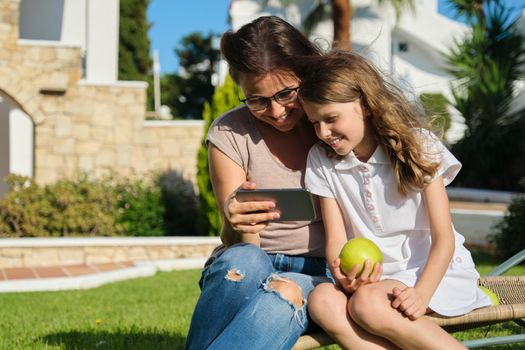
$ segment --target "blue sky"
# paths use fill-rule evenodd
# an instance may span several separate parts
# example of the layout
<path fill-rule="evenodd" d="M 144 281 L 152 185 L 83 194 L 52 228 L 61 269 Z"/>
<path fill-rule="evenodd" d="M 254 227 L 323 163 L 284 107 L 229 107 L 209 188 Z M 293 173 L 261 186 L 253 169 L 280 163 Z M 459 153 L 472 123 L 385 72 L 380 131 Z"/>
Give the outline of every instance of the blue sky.
<path fill-rule="evenodd" d="M 227 17 L 230 0 L 150 0 L 150 4 L 148 10 L 148 19 L 152 26 L 149 32 L 152 49 L 157 49 L 159 52 L 160 64 L 162 73 L 168 73 L 175 72 L 178 67 L 178 60 L 174 51 L 175 47 L 179 46 L 181 39 L 188 34 L 195 31 L 200 32 L 206 35 L 211 32 L 220 34 L 228 29 Z M 449 16 L 453 16 L 453 12 L 451 12 L 447 0 L 439 0 L 439 11 L 445 15 Z M 518 10 L 525 8 L 525 0 L 502 0 L 508 3 Z"/>
<path fill-rule="evenodd" d="M 150 4 L 148 10 L 148 20 L 152 25 L 149 34 L 152 49 L 157 49 L 159 52 L 159 59 L 162 73 L 170 73 L 176 71 L 178 67 L 178 60 L 174 51 L 175 47 L 179 46 L 181 39 L 189 33 L 197 31 L 206 35 L 211 32 L 220 34 L 230 28 L 227 22 L 228 11 L 230 0 L 150 0 Z"/>

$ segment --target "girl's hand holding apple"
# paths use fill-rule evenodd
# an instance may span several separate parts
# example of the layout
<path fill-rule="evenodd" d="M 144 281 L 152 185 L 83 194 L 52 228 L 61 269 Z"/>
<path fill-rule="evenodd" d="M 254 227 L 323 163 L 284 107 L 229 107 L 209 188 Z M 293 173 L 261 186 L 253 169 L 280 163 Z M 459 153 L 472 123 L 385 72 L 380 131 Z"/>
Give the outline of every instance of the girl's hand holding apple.
<path fill-rule="evenodd" d="M 372 241 L 363 237 L 358 237 L 348 240 L 341 250 L 339 257 L 341 261 L 340 267 L 343 272 L 348 275 L 354 269 L 356 265 L 360 266 L 355 276 L 358 277 L 362 274 L 366 274 L 364 270 L 364 263 L 367 259 L 373 264 L 378 263 L 382 264 L 383 260 L 383 257 L 381 252 L 377 245 Z"/>
<path fill-rule="evenodd" d="M 382 267 L 383 257 L 381 252 L 375 243 L 368 239 L 363 237 L 358 237 L 350 240 L 343 246 L 338 258 L 332 264 L 332 270 L 334 277 L 338 284 L 342 287 L 344 291 L 351 294 L 361 285 L 376 282 L 380 280 L 382 273 Z"/>
<path fill-rule="evenodd" d="M 357 263 L 352 270 L 346 274 L 340 269 L 340 257 L 332 263 L 332 270 L 333 276 L 337 283 L 343 290 L 346 293 L 351 294 L 357 290 L 362 285 L 376 282 L 380 280 L 382 273 L 382 263 L 377 262 L 372 266 L 370 259 L 366 259 L 363 265 Z"/>

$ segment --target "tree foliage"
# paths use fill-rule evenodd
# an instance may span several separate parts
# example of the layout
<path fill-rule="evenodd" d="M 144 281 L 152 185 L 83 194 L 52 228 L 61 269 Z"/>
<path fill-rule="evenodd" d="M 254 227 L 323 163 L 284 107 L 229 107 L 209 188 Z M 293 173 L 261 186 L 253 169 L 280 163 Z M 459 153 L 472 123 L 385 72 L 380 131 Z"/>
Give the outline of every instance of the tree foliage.
<path fill-rule="evenodd" d="M 463 186 L 508 190 L 518 190 L 518 182 L 525 174 L 525 164 L 522 159 L 525 152 L 525 110 L 512 111 L 511 103 L 515 95 L 515 84 L 522 74 L 520 67 L 524 62 L 523 36 L 516 30 L 516 21 L 510 21 L 510 11 L 498 0 L 477 1 L 451 0 L 459 14 L 466 16 L 467 21 L 472 30 L 471 34 L 463 41 L 457 43 L 448 56 L 451 67 L 450 71 L 457 79 L 452 86 L 453 106 L 464 116 L 467 129 L 464 138 L 454 145 L 452 150 L 463 163 L 463 169 L 457 179 L 456 184 Z"/>
<path fill-rule="evenodd" d="M 120 0 L 120 7 L 119 37 L 118 80 L 134 80 L 147 81 L 151 66 L 150 49 L 150 42 L 148 36 L 148 32 L 150 25 L 147 20 L 147 9 L 149 4 L 149 0 Z"/>
<path fill-rule="evenodd" d="M 216 35 L 210 34 L 204 36 L 200 33 L 194 32 L 182 38 L 181 46 L 175 49 L 175 54 L 179 57 L 180 67 L 180 71 L 176 73 L 166 74 L 162 77 L 161 86 L 163 103 L 170 107 L 172 114 L 180 117 L 197 119 L 201 119 L 205 102 L 210 102 L 215 88 L 212 83 L 212 77 L 214 73 L 214 69 L 219 59 L 219 50 L 213 46 L 213 41 Z"/>
<path fill-rule="evenodd" d="M 209 235 L 216 236 L 220 234 L 221 226 L 221 218 L 219 210 L 209 177 L 208 166 L 208 153 L 207 146 L 205 142 L 207 132 L 214 120 L 224 113 L 240 104 L 233 81 L 227 76 L 223 85 L 217 88 L 215 92 L 211 103 L 205 103 L 203 118 L 205 122 L 204 136 L 202 142 L 198 155 L 198 166 L 197 181 L 198 185 L 202 211 L 206 216 L 206 220 L 208 223 L 208 229 Z"/>

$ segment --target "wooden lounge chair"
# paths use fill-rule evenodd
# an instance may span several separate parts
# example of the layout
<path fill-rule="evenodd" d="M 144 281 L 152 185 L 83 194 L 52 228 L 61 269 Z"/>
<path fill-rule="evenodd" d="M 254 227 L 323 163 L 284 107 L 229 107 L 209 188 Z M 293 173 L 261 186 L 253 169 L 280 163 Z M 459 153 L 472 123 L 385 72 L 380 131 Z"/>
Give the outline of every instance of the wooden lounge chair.
<path fill-rule="evenodd" d="M 486 287 L 495 293 L 499 298 L 501 305 L 486 307 L 474 310 L 468 314 L 456 317 L 443 317 L 436 314 L 432 314 L 425 316 L 450 332 L 461 331 L 484 326 L 512 320 L 524 329 L 524 333 L 517 335 L 495 337 L 464 341 L 463 344 L 469 348 L 476 348 L 484 346 L 525 342 L 525 276 L 500 276 L 512 267 L 525 260 L 525 249 L 524 249 L 497 267 L 486 275 L 480 278 L 479 285 Z M 293 348 L 293 350 L 302 350 L 311 349 L 335 343 L 325 332 L 318 332 L 312 334 L 301 336 Z"/>

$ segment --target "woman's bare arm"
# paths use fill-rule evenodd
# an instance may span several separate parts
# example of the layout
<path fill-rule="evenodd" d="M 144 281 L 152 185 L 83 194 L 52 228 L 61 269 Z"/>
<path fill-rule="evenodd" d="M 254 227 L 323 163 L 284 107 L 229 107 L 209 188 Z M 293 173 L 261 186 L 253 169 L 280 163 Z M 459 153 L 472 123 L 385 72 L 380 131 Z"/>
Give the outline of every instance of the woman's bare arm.
<path fill-rule="evenodd" d="M 274 207 L 274 203 L 268 201 L 246 202 L 240 203 L 235 198 L 236 191 L 240 188 L 251 189 L 255 189 L 256 185 L 247 181 L 247 176 L 244 170 L 237 164 L 214 146 L 210 144 L 208 149 L 209 167 L 210 178 L 220 211 L 222 220 L 221 239 L 224 245 L 229 246 L 236 243 L 243 242 L 260 245 L 259 232 L 267 226 L 267 221 L 275 218 L 275 213 L 266 212 Z"/>

